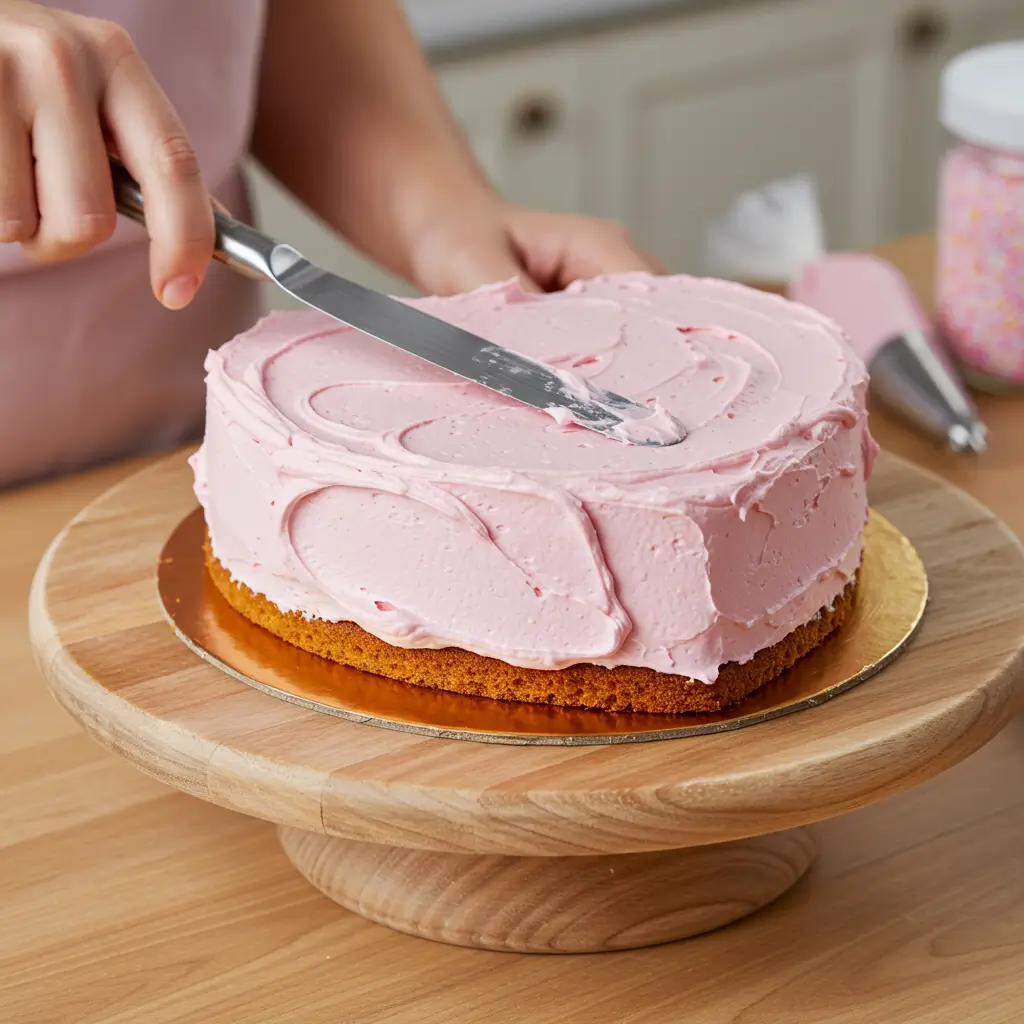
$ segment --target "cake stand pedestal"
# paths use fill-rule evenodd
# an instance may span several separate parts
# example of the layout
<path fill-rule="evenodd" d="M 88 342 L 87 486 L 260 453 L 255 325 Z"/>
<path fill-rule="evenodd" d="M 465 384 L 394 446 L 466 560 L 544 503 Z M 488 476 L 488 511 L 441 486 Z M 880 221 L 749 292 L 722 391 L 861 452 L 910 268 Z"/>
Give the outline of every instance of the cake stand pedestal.
<path fill-rule="evenodd" d="M 809 868 L 814 846 L 801 826 L 864 806 L 936 774 L 967 756 L 995 734 L 1019 706 L 1024 676 L 1024 552 L 1010 532 L 973 498 L 902 461 L 882 455 L 871 483 L 872 504 L 912 540 L 928 569 L 931 599 L 919 631 L 903 654 L 878 676 L 821 706 L 732 732 L 617 746 L 506 746 L 433 738 L 363 725 L 313 712 L 256 691 L 196 657 L 174 636 L 163 615 L 156 587 L 157 560 L 166 538 L 193 506 L 188 468 L 180 457 L 158 463 L 121 484 L 80 513 L 55 541 L 37 572 L 31 603 L 31 629 L 39 662 L 55 697 L 98 741 L 166 783 L 222 806 L 277 823 L 283 848 L 295 867 L 324 894 L 374 921 L 427 938 L 493 949 L 539 952 L 579 952 L 629 948 L 691 936 L 741 918 L 781 895 Z"/>

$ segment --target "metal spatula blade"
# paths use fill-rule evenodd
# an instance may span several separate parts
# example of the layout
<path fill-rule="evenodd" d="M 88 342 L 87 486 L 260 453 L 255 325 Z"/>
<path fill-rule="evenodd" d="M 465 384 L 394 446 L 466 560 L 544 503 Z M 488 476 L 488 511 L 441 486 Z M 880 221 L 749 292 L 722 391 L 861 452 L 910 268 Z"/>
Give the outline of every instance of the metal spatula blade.
<path fill-rule="evenodd" d="M 652 409 L 495 344 L 401 302 L 330 273 L 307 261 L 300 252 L 219 211 L 215 211 L 216 238 L 215 258 L 247 276 L 269 280 L 300 301 L 357 330 L 508 397 L 623 442 L 658 447 L 677 443 L 685 438 L 684 429 L 673 421 L 672 430 L 644 430 L 644 423 L 656 414 Z M 119 213 L 144 224 L 142 189 L 120 164 L 110 161 Z"/>

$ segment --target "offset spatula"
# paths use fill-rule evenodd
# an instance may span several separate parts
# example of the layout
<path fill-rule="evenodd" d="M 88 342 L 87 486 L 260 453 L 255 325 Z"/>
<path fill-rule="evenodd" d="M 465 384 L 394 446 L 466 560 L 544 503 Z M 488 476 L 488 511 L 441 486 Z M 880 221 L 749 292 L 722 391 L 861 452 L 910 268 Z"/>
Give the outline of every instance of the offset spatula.
<path fill-rule="evenodd" d="M 554 415 L 559 421 L 570 421 L 623 442 L 657 447 L 680 442 L 685 431 L 671 420 L 671 428 L 665 429 L 665 414 L 516 353 L 391 298 L 318 268 L 290 247 L 221 212 L 215 211 L 216 241 L 214 258 L 246 276 L 269 280 L 299 300 L 364 333 L 497 392 Z M 122 165 L 112 159 L 111 168 L 118 211 L 136 222 L 144 223 L 142 189 Z M 643 423 L 657 415 L 647 431 Z"/>

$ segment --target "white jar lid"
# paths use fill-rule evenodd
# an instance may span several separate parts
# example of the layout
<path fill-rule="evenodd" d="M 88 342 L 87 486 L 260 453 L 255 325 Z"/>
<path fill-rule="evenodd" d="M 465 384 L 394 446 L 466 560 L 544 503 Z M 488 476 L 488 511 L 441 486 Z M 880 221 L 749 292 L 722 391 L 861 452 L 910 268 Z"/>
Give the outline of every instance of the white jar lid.
<path fill-rule="evenodd" d="M 966 141 L 994 149 L 1024 152 L 1024 40 L 983 46 L 960 54 L 948 63 L 943 71 L 940 110 L 940 121 L 947 130 Z"/>

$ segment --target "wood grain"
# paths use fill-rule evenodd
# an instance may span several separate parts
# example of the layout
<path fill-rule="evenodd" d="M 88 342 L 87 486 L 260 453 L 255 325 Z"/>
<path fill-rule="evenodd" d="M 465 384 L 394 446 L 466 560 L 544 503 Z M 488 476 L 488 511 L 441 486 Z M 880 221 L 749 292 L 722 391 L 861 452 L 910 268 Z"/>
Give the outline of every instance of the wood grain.
<path fill-rule="evenodd" d="M 7 1024 L 469 1024 L 490 1020 L 553 1024 L 767 1024 L 895 1024 L 1015 1024 L 1024 1018 L 1024 881 L 1020 867 L 1024 838 L 1024 718 L 1017 718 L 989 744 L 953 769 L 902 794 L 811 828 L 821 854 L 816 866 L 792 892 L 754 916 L 694 941 L 599 956 L 536 957 L 492 954 L 413 939 L 344 912 L 302 880 L 282 853 L 272 827 L 167 789 L 93 743 L 48 695 L 33 662 L 25 621 L 29 581 L 46 545 L 70 516 L 133 467 L 122 464 L 0 496 L 0 906 L 0 1018 Z M 1006 416 L 995 420 L 990 454 L 965 463 L 873 413 L 874 432 L 898 453 L 917 458 L 985 500 L 1020 534 L 1024 527 L 1024 404 L 1006 402 Z M 912 240 L 887 250 L 927 291 L 932 257 L 928 240 Z"/>
<path fill-rule="evenodd" d="M 794 885 L 811 866 L 815 846 L 804 828 L 708 846 L 635 854 L 574 857 L 540 857 L 451 854 L 359 842 L 283 826 L 278 831 L 286 854 L 302 875 L 322 893 L 374 922 L 417 936 L 459 945 L 495 950 L 538 953 L 577 953 L 631 949 L 689 937 L 729 924 L 767 905 Z"/>
<path fill-rule="evenodd" d="M 293 826 L 367 842 L 452 852 L 539 856 L 637 852 L 721 842 L 792 828 L 856 808 L 925 779 L 970 754 L 1003 726 L 1012 712 L 1024 665 L 1024 557 L 1016 540 L 974 499 L 897 460 L 882 456 L 871 484 L 872 502 L 913 540 L 927 567 L 933 596 L 920 631 L 908 650 L 877 679 L 823 706 L 735 733 L 610 748 L 510 748 L 418 737 L 322 717 L 252 690 L 195 657 L 170 631 L 159 608 L 154 581 L 157 555 L 170 530 L 193 506 L 188 467 L 179 456 L 144 470 L 83 511 L 56 541 L 39 570 L 31 607 L 31 626 L 41 665 L 57 699 L 100 741 L 158 779 L 232 809 Z"/>

